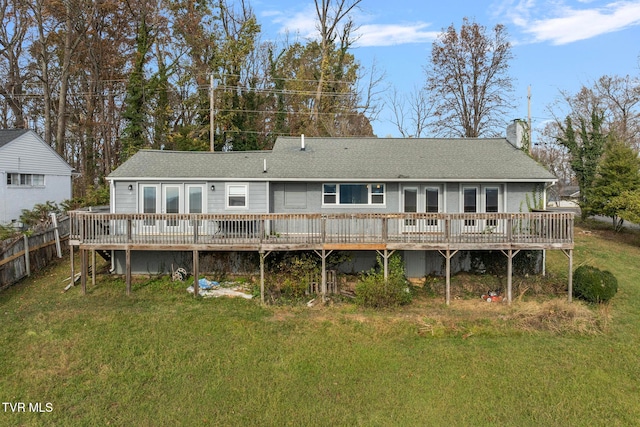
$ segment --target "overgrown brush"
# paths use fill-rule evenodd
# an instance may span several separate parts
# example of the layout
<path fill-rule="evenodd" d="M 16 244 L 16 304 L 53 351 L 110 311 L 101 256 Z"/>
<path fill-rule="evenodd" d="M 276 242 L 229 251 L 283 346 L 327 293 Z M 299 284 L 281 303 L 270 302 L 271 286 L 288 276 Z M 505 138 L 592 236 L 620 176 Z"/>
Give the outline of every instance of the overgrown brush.
<path fill-rule="evenodd" d="M 388 276 L 385 281 L 381 257 L 377 257 L 377 267 L 363 274 L 359 279 L 356 285 L 355 290 L 356 296 L 355 300 L 358 305 L 375 308 L 385 308 L 398 306 L 410 303 L 412 301 L 413 293 L 410 284 L 405 276 L 404 269 L 404 264 L 399 254 L 393 254 L 388 261 Z"/>

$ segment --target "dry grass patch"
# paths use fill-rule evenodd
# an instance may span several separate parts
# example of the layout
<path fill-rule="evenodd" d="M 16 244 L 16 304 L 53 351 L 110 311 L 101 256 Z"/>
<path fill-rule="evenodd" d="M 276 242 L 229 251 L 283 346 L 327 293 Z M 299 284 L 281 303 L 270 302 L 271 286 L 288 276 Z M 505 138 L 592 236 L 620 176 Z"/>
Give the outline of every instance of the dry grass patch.
<path fill-rule="evenodd" d="M 526 333 L 549 332 L 556 334 L 596 335 L 605 332 L 610 319 L 609 309 L 607 305 L 591 306 L 578 301 L 568 303 L 564 297 L 543 300 L 515 301 L 510 305 L 505 302 L 499 303 L 488 303 L 481 299 L 455 299 L 447 307 L 440 298 L 420 296 L 412 303 L 400 308 L 384 310 L 362 309 L 348 303 L 331 301 L 311 307 L 272 307 L 272 321 L 281 322 L 298 322 L 303 319 L 312 327 L 325 323 L 338 324 L 348 322 L 365 325 L 375 330 L 378 335 L 388 335 L 398 328 L 411 327 L 420 336 L 444 337 L 457 336 L 464 338 L 475 336 L 499 336 Z"/>
<path fill-rule="evenodd" d="M 509 314 L 504 318 L 509 322 L 513 323 L 515 327 L 524 331 L 549 331 L 557 334 L 572 333 L 591 335 L 604 333 L 609 322 L 609 311 L 606 305 L 592 308 L 580 302 L 574 302 L 570 303 L 565 300 L 556 299 L 542 302 L 531 301 L 524 303 L 516 303 Z"/>

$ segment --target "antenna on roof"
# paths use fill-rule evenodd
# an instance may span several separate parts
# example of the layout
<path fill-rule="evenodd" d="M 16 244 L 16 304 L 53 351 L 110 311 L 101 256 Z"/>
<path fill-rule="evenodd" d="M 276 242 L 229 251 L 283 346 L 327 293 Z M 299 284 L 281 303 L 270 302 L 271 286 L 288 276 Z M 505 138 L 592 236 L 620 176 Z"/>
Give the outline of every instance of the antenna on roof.
<path fill-rule="evenodd" d="M 304 134 L 301 134 L 301 151 L 305 151 L 305 143 Z"/>

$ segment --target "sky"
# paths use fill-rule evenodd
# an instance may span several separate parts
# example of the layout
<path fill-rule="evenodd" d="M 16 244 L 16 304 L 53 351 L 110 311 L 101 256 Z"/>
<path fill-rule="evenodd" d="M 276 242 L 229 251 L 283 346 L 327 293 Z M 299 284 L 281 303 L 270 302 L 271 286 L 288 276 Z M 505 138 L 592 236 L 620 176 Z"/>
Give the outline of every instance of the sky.
<path fill-rule="evenodd" d="M 534 143 L 538 133 L 553 116 L 549 109 L 560 97 L 560 91 L 576 94 L 582 86 L 589 86 L 603 75 L 640 77 L 640 0 L 362 0 L 352 19 L 358 27 L 358 38 L 352 52 L 363 68 L 370 69 L 374 66 L 385 73 L 385 83 L 399 92 L 407 94 L 425 83 L 425 72 L 434 38 L 452 24 L 458 31 L 465 17 L 487 28 L 488 32 L 497 24 L 505 25 L 512 45 L 513 58 L 510 63 L 509 74 L 514 80 L 513 117 L 505 117 L 505 127 L 512 119 L 528 117 L 528 87 L 531 91 L 530 103 Z M 263 40 L 305 39 L 317 37 L 314 0 L 252 0 L 251 5 L 261 26 Z M 401 137 L 400 133 L 392 122 L 391 109 L 385 108 L 373 123 L 374 133 L 379 137 Z M 557 115 L 559 107 L 553 107 Z"/>

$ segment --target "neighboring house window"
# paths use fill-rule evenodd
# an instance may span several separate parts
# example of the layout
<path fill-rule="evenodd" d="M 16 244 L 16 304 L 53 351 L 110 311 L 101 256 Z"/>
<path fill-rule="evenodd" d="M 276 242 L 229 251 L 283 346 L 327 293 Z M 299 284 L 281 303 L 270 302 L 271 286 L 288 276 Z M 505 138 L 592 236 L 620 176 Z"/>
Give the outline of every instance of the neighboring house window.
<path fill-rule="evenodd" d="M 29 187 L 44 186 L 44 174 L 31 174 L 11 173 L 7 173 L 7 186 L 18 186 Z"/>
<path fill-rule="evenodd" d="M 247 185 L 239 185 L 231 184 L 227 186 L 227 208 L 244 208 L 248 207 L 247 199 L 248 201 L 247 193 L 248 189 Z"/>
<path fill-rule="evenodd" d="M 345 205 L 367 205 L 372 204 L 376 205 L 385 203 L 385 189 L 384 184 L 323 184 L 323 204 L 328 205 L 332 204 Z"/>

